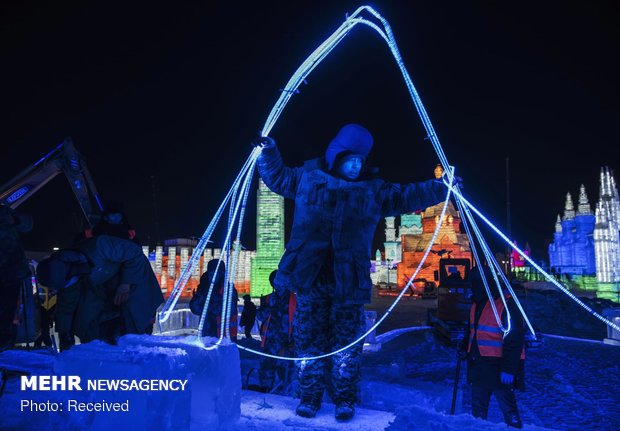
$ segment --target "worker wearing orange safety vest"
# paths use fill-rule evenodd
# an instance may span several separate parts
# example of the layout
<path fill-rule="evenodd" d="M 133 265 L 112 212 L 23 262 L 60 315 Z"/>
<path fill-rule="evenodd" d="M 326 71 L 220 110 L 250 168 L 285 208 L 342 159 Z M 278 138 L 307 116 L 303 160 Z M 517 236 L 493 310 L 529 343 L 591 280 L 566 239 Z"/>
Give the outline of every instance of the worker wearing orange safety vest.
<path fill-rule="evenodd" d="M 472 415 L 486 420 L 491 394 L 495 397 L 503 414 L 507 425 L 516 428 L 523 428 L 518 410 L 514 390 L 523 388 L 523 372 L 525 356 L 523 318 L 513 298 L 505 292 L 504 297 L 509 310 L 507 310 L 497 288 L 490 268 L 485 266 L 483 271 L 493 298 L 497 314 L 501 319 L 503 328 L 508 328 L 508 315 L 510 315 L 510 332 L 505 335 L 497 321 L 487 294 L 480 272 L 474 267 L 471 272 L 472 296 L 473 302 L 470 313 L 469 328 L 461 346 L 461 357 L 468 359 L 468 381 L 472 386 Z"/>

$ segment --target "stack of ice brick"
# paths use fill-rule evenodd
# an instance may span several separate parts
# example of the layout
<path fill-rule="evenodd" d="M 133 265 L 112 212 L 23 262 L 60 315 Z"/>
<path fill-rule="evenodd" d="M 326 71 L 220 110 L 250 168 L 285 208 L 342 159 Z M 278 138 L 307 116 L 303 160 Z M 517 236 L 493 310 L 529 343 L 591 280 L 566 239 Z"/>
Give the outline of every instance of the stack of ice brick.
<path fill-rule="evenodd" d="M 138 431 L 166 430 L 233 429 L 240 416 L 241 384 L 239 354 L 236 345 L 229 343 L 205 348 L 196 337 L 183 338 L 127 335 L 119 339 L 117 347 L 98 341 L 75 346 L 59 355 L 54 365 L 55 375 L 80 375 L 83 390 L 69 394 L 80 402 L 129 402 L 129 412 L 66 412 L 59 412 L 54 424 L 61 422 L 63 430 L 76 428 L 81 429 L 113 431 L 125 430 Z M 99 379 L 157 380 L 188 379 L 185 390 L 169 391 L 95 391 L 87 389 L 87 381 Z"/>

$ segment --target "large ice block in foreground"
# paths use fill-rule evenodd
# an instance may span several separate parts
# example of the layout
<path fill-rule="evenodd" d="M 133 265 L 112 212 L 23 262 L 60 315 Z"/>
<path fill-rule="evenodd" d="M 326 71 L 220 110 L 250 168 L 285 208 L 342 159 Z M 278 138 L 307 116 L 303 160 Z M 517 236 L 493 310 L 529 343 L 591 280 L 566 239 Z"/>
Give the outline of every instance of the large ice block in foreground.
<path fill-rule="evenodd" d="M 232 429 L 239 419 L 241 387 L 239 355 L 236 345 L 229 342 L 216 347 L 209 344 L 213 339 L 205 338 L 205 346 L 197 337 L 163 337 L 128 335 L 119 339 L 118 346 L 113 346 L 97 341 L 75 346 L 59 355 L 54 365 L 54 372 L 58 375 L 77 375 L 81 377 L 82 391 L 74 391 L 70 396 L 81 402 L 129 403 L 129 412 L 64 412 L 65 424 L 78 426 L 83 429 L 113 431 L 129 429 L 133 431 L 169 430 Z M 116 380 L 137 381 L 175 381 L 174 390 L 110 390 L 107 382 Z M 104 382 L 104 390 L 95 390 L 87 387 L 88 381 Z M 184 389 L 180 389 L 181 382 L 188 380 Z"/>

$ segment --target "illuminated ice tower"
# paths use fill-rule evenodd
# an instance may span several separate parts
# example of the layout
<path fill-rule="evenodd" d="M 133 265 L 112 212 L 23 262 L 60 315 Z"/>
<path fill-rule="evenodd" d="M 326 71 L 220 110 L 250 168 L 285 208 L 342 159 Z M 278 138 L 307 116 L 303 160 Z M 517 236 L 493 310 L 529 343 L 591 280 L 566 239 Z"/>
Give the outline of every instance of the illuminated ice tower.
<path fill-rule="evenodd" d="M 587 275 L 594 275 L 596 271 L 593 233 L 595 225 L 595 218 L 592 213 L 584 186 L 581 184 L 577 211 L 575 211 L 571 195 L 567 192 L 563 218 L 558 217 L 555 226 L 554 242 L 548 246 L 550 265 L 554 271 L 560 274 Z"/>
<path fill-rule="evenodd" d="M 385 259 L 391 262 L 399 262 L 401 259 L 401 246 L 400 237 L 396 240 L 395 217 L 385 217 L 386 227 L 385 231 L 386 235 L 386 242 L 384 242 L 385 252 Z"/>
<path fill-rule="evenodd" d="M 266 295 L 272 292 L 272 288 L 269 282 L 269 274 L 276 269 L 284 251 L 284 198 L 270 191 L 260 178 L 257 199 L 257 246 L 256 255 L 251 262 L 251 296 L 256 297 Z"/>
<path fill-rule="evenodd" d="M 620 225 L 620 201 L 614 178 L 608 167 L 602 167 L 600 175 L 600 198 L 595 211 L 596 223 L 594 231 L 594 236 L 597 273 L 598 282 L 611 283 L 620 281 L 620 239 L 619 235 Z"/>

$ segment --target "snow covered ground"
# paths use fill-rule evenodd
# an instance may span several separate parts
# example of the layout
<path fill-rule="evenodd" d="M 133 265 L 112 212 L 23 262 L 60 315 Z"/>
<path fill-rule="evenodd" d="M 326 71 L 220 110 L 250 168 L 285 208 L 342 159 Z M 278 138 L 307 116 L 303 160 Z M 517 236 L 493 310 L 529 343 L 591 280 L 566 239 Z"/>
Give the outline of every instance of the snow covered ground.
<path fill-rule="evenodd" d="M 348 424 L 339 424 L 333 418 L 333 405 L 324 404 L 317 419 L 295 418 L 294 411 L 298 400 L 289 399 L 274 401 L 270 396 L 244 391 L 242 398 L 241 429 L 258 430 L 327 429 L 354 429 L 372 423 L 371 429 L 406 430 L 487 430 L 506 429 L 499 409 L 493 400 L 489 413 L 489 422 L 476 419 L 469 414 L 471 407 L 470 389 L 465 382 L 465 365 L 462 369 L 455 416 L 449 416 L 455 372 L 455 351 L 439 342 L 430 331 L 404 332 L 390 340 L 392 332 L 378 337 L 383 343 L 381 351 L 364 355 L 361 412 Z M 529 350 L 526 366 L 526 391 L 516 393 L 525 429 L 585 430 L 614 431 L 620 430 L 620 348 L 599 343 L 557 339 L 546 337 L 539 348 Z M 256 365 L 254 359 L 242 353 L 242 368 L 248 370 Z M 385 411 L 395 415 L 388 426 L 383 426 Z M 369 410 L 375 412 L 376 423 L 368 419 Z M 263 400 L 275 409 L 262 407 Z M 268 418 L 271 411 L 273 420 L 269 423 Z M 281 411 L 287 405 L 288 412 Z"/>
<path fill-rule="evenodd" d="M 449 415 L 455 371 L 455 351 L 441 343 L 427 329 L 418 331 L 382 334 L 379 338 L 383 342 L 381 351 L 364 354 L 362 393 L 362 403 L 351 423 L 337 423 L 333 416 L 333 405 L 324 403 L 317 417 L 313 419 L 306 419 L 295 416 L 294 410 L 298 400 L 287 397 L 244 390 L 241 394 L 240 419 L 232 428 L 247 431 L 308 430 L 469 430 L 473 431 L 506 429 L 497 405 L 492 401 L 488 422 L 475 419 L 469 414 L 471 404 L 463 367 L 455 416 Z M 526 430 L 580 430 L 615 431 L 620 429 L 620 347 L 606 345 L 596 342 L 587 342 L 550 338 L 543 338 L 542 346 L 529 350 L 526 366 L 526 391 L 517 393 L 518 400 Z M 0 401 L 0 430 L 59 430 L 63 424 L 53 414 L 21 413 L 16 407 L 23 396 L 18 379 L 10 378 Z M 50 355 L 13 351 L 0 354 L 0 366 L 20 366 L 42 374 L 51 373 L 54 360 Z M 247 371 L 256 365 L 256 357 L 241 351 L 242 380 Z M 114 425 L 114 431 L 137 430 L 121 422 Z M 179 424 L 171 424 L 164 429 L 177 430 L 186 429 Z M 39 393 L 37 395 L 49 398 L 49 394 Z"/>
<path fill-rule="evenodd" d="M 529 350 L 526 365 L 526 391 L 516 393 L 523 420 L 527 427 L 534 426 L 562 430 L 620 430 L 620 348 L 599 343 L 592 343 L 544 338 L 540 348 Z M 416 417 L 420 410 L 431 414 L 449 411 L 452 385 L 454 381 L 455 357 L 454 350 L 437 343 L 430 332 L 405 334 L 384 345 L 382 352 L 365 358 L 364 405 L 396 411 L 397 416 L 392 429 L 439 429 L 443 428 L 424 427 Z M 460 425 L 454 422 L 456 418 L 448 417 L 442 422 L 447 426 L 442 429 L 469 429 L 466 423 L 471 422 L 471 428 L 485 429 L 483 423 L 468 415 L 472 404 L 469 389 L 464 382 L 460 389 L 460 397 L 456 413 L 463 416 Z M 488 419 L 493 422 L 502 422 L 502 416 L 496 404 L 492 402 Z M 395 395 L 396 388 L 405 392 L 401 395 Z M 464 368 L 460 382 L 465 380 Z"/>

